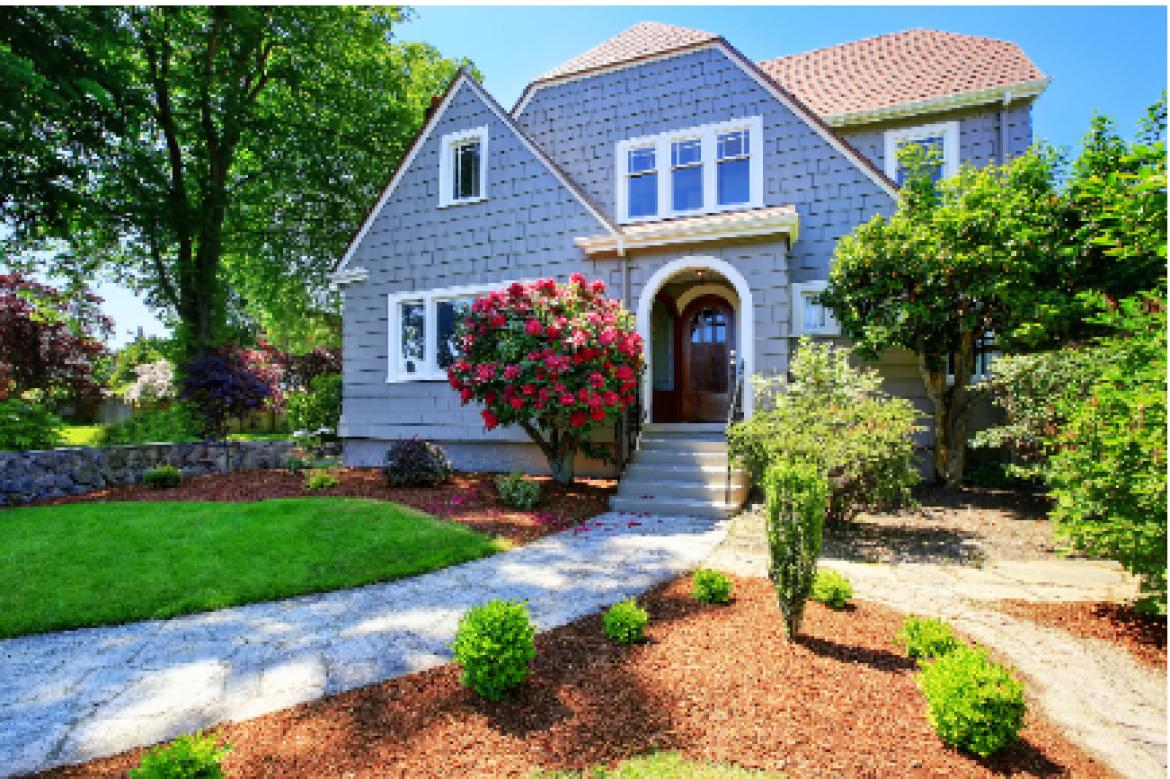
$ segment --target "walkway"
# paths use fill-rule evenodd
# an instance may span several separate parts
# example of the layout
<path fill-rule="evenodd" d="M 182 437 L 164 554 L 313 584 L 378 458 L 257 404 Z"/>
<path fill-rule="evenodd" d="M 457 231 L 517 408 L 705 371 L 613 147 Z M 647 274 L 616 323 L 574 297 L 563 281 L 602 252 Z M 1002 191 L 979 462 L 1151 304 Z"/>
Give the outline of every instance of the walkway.
<path fill-rule="evenodd" d="M 591 521 L 585 530 L 570 530 L 502 554 L 398 582 L 229 609 L 200 615 L 107 628 L 88 629 L 0 641 L 0 777 L 86 760 L 167 739 L 224 721 L 243 719 L 448 662 L 459 617 L 470 607 L 494 598 L 525 599 L 540 631 L 562 625 L 687 571 L 707 556 L 723 538 L 726 525 L 708 520 L 604 514 Z"/>
<path fill-rule="evenodd" d="M 1115 564 L 1078 560 L 1049 560 L 989 563 L 981 568 L 931 564 L 876 564 L 822 558 L 821 566 L 838 570 L 851 580 L 857 598 L 882 603 L 904 612 L 941 618 L 980 643 L 993 648 L 1024 675 L 1048 717 L 1059 725 L 1070 739 L 1090 749 L 1121 775 L 1138 779 L 1167 775 L 1167 676 L 1140 665 L 1126 652 L 1104 641 L 1078 638 L 1065 631 L 1009 616 L 985 605 L 992 601 L 1006 599 L 1069 601 L 1121 600 L 1136 595 L 1136 585 Z M 766 576 L 767 561 L 755 539 L 743 539 L 742 526 L 733 526 L 732 536 L 704 563 L 746 576 Z"/>

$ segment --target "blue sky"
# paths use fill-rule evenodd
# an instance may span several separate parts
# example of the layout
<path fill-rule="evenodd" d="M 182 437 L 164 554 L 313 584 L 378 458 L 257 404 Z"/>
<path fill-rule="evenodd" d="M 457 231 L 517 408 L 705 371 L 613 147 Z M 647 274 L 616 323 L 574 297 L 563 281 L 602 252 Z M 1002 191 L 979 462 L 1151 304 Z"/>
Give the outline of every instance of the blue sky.
<path fill-rule="evenodd" d="M 885 7 L 585 6 L 565 7 L 417 6 L 414 19 L 398 28 L 400 39 L 431 42 L 446 56 L 471 58 L 484 74 L 486 87 L 506 108 L 511 106 L 531 79 L 641 21 L 658 21 L 718 33 L 755 61 L 914 27 L 921 27 L 1014 40 L 1054 82 L 1034 106 L 1034 136 L 1060 146 L 1076 147 L 1095 111 L 1115 117 L 1124 134 L 1130 135 L 1149 104 L 1167 87 L 1167 10 L 1163 7 Z M 131 293 L 105 284 L 99 289 L 118 325 L 117 345 L 125 342 L 136 325 L 145 324 L 148 334 L 163 330 Z M 396 161 L 387 159 L 388 171 Z"/>

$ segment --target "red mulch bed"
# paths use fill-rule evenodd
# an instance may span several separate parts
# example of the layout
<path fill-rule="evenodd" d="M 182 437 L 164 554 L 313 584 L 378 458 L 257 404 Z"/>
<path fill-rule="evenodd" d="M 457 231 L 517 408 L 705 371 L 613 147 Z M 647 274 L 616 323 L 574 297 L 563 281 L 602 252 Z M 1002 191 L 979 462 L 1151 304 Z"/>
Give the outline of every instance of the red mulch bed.
<path fill-rule="evenodd" d="M 501 503 L 494 485 L 495 474 L 477 473 L 456 473 L 449 484 L 435 488 L 393 488 L 388 486 L 378 468 L 335 468 L 341 483 L 333 488 L 309 491 L 302 488 L 303 478 L 281 470 L 251 470 L 187 478 L 175 489 L 157 490 L 141 485 L 113 487 L 81 495 L 44 500 L 34 505 L 119 501 L 254 501 L 272 498 L 305 497 L 358 497 L 392 501 L 458 522 L 479 531 L 508 539 L 515 543 L 526 543 L 608 510 L 608 499 L 616 487 L 616 481 L 597 479 L 577 479 L 573 485 L 565 487 L 546 477 L 536 477 L 542 484 L 542 498 L 536 509 L 529 511 L 512 509 Z"/>
<path fill-rule="evenodd" d="M 1035 602 L 1015 600 L 998 602 L 998 607 L 1006 613 L 1065 630 L 1079 637 L 1103 639 L 1124 649 L 1145 665 L 1165 670 L 1167 666 L 1167 617 L 1140 613 L 1130 605 L 1105 602 Z"/>
<path fill-rule="evenodd" d="M 903 615 L 864 601 L 841 613 L 810 602 L 801 642 L 785 643 L 773 593 L 766 579 L 738 579 L 732 605 L 703 607 L 688 597 L 690 582 L 685 577 L 649 592 L 642 600 L 652 615 L 645 645 L 616 647 L 603 638 L 597 614 L 539 636 L 533 674 L 505 703 L 481 702 L 459 684 L 457 667 L 449 665 L 216 729 L 217 737 L 234 745 L 224 765 L 230 777 L 528 777 L 538 768 L 579 768 L 616 761 L 652 749 L 675 749 L 690 757 L 782 771 L 793 777 L 850 776 L 884 777 L 1115 776 L 1106 767 L 1064 738 L 1034 710 L 1018 744 L 990 760 L 980 760 L 944 747 L 928 725 L 909 661 L 891 649 Z M 48 774 L 57 777 L 120 776 L 140 758 L 139 750 Z"/>

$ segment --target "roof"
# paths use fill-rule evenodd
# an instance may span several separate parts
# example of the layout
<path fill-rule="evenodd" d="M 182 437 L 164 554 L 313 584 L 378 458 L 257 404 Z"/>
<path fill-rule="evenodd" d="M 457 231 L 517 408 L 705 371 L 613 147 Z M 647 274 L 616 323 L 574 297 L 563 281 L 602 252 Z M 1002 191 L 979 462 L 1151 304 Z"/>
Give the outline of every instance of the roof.
<path fill-rule="evenodd" d="M 716 39 L 718 36 L 712 33 L 656 22 L 642 22 L 538 77 L 536 81 L 553 79 L 633 61 L 678 49 L 696 45 Z"/>
<path fill-rule="evenodd" d="M 575 238 L 576 245 L 591 256 L 614 254 L 622 254 L 629 250 L 678 244 L 694 244 L 734 237 L 745 238 L 765 235 L 788 234 L 790 242 L 797 239 L 799 220 L 795 205 L 782 205 L 770 207 L 653 221 L 622 226 L 620 235 L 609 234 Z"/>
<path fill-rule="evenodd" d="M 924 29 L 913 29 L 778 58 L 759 63 L 760 68 L 780 84 L 795 94 L 818 114 L 829 119 L 899 105 L 935 100 L 951 96 L 1034 82 L 1048 83 L 1044 75 L 1016 43 L 997 39 Z"/>

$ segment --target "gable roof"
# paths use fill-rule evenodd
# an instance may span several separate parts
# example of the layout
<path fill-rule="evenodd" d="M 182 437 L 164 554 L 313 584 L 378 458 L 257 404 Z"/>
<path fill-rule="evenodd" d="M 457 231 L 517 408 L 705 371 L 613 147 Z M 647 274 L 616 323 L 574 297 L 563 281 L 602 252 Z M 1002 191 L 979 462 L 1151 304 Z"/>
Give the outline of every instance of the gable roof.
<path fill-rule="evenodd" d="M 707 32 L 656 22 L 642 22 L 611 38 L 538 77 L 537 82 L 614 66 L 670 51 L 685 48 L 713 40 L 719 36 Z"/>
<path fill-rule="evenodd" d="M 424 123 L 393 171 L 389 180 L 378 199 L 373 204 L 347 246 L 346 250 L 334 268 L 333 274 L 338 275 L 343 272 L 376 218 L 396 188 L 401 179 L 462 86 L 468 85 L 501 122 L 517 136 L 529 151 L 536 157 L 603 227 L 610 234 L 618 233 L 617 228 L 591 200 L 577 184 L 571 180 L 549 156 L 516 123 L 512 117 L 464 68 L 460 68 L 439 98 L 438 106 L 431 109 Z"/>
<path fill-rule="evenodd" d="M 899 105 L 934 102 L 941 99 L 1020 85 L 1041 91 L 1049 81 L 1015 42 L 926 29 L 911 29 L 761 62 L 760 68 L 833 124 L 846 124 L 850 115 L 870 114 Z M 1015 95 L 1022 98 L 1029 89 L 1021 89 Z"/>

